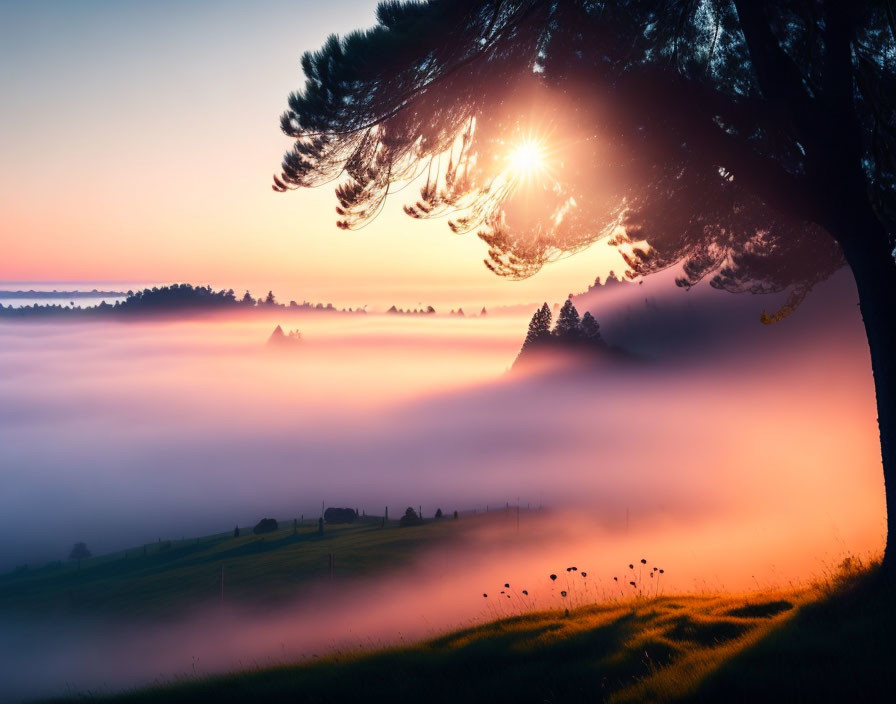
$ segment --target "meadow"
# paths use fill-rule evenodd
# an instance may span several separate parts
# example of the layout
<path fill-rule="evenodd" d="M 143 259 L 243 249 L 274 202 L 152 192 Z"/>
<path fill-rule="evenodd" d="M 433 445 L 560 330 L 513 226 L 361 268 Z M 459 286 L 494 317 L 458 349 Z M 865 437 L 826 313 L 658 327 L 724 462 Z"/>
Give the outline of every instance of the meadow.
<path fill-rule="evenodd" d="M 278 531 L 255 535 L 251 526 L 241 528 L 238 538 L 230 531 L 204 537 L 164 540 L 79 561 L 52 563 L 41 568 L 18 570 L 0 576 L 0 613 L 22 616 L 72 616 L 111 621 L 153 621 L 178 618 L 198 608 L 236 603 L 256 609 L 274 608 L 296 599 L 314 583 L 342 582 L 408 567 L 419 552 L 445 542 L 460 533 L 449 518 L 401 530 L 396 519 L 384 524 L 382 517 L 365 517 L 352 524 L 329 525 L 319 534 L 317 519 L 306 518 L 294 528 L 292 520 L 280 521 Z"/>
<path fill-rule="evenodd" d="M 543 578 L 544 585 L 496 584 L 482 595 L 480 616 L 405 636 L 362 639 L 360 618 L 353 638 L 337 638 L 340 611 L 357 620 L 359 614 L 332 597 L 347 586 L 351 600 L 380 581 L 389 590 L 388 574 L 412 583 L 438 600 L 421 574 L 426 554 L 452 554 L 452 569 L 464 569 L 471 541 L 516 535 L 516 510 L 502 508 L 488 513 L 427 521 L 423 526 L 399 527 L 398 521 L 368 515 L 351 524 L 318 526 L 317 520 L 281 521 L 278 531 L 256 536 L 251 529 L 154 543 L 88 559 L 5 574 L 0 579 L 0 612 L 60 623 L 79 622 L 97 630 L 129 623 L 146 643 L 144 654 L 149 661 L 166 644 L 151 632 L 163 622 L 176 629 L 168 642 L 189 641 L 190 630 L 214 631 L 214 622 L 239 612 L 239 626 L 218 635 L 248 642 L 256 631 L 277 640 L 269 625 L 282 620 L 284 630 L 311 629 L 313 647 L 281 657 L 248 659 L 237 666 L 187 666 L 183 652 L 179 668 L 166 667 L 148 686 L 68 685 L 68 696 L 46 701 L 159 702 L 343 702 L 364 694 L 364 701 L 528 701 L 539 702 L 738 701 L 879 701 L 896 686 L 887 639 L 896 621 L 886 582 L 862 560 L 850 557 L 812 582 L 740 591 L 701 589 L 666 594 L 659 581 L 665 576 L 646 561 L 620 566 L 623 578 L 603 579 L 573 565 Z M 328 637 L 321 634 L 320 624 L 288 610 L 298 599 L 320 611 L 321 622 L 332 626 Z M 564 518 L 521 509 L 523 525 L 560 521 Z M 398 610 L 414 611 L 415 602 L 399 598 Z M 378 603 L 388 624 L 390 605 Z M 133 658 L 121 641 L 122 657 Z"/>
<path fill-rule="evenodd" d="M 351 649 L 289 665 L 258 667 L 222 676 L 182 678 L 111 696 L 99 696 L 87 692 L 54 701 L 151 702 L 343 702 L 362 698 L 366 702 L 409 701 L 629 702 L 776 701 L 885 701 L 896 685 L 888 639 L 896 620 L 888 586 L 874 569 L 849 559 L 834 573 L 806 588 L 739 593 L 639 597 L 563 609 L 534 611 L 458 630 L 421 643 L 377 650 Z"/>

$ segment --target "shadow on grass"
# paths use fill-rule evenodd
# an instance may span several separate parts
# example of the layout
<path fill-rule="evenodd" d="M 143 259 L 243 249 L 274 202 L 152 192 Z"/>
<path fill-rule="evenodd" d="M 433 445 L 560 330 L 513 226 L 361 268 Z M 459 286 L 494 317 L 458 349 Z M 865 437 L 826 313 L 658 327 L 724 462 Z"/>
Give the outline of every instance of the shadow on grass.
<path fill-rule="evenodd" d="M 804 605 L 796 614 L 753 646 L 726 661 L 703 680 L 694 698 L 698 701 L 752 702 L 757 701 L 818 702 L 896 702 L 896 593 L 893 582 L 886 580 L 879 572 L 872 572 L 844 585 L 827 598 Z"/>

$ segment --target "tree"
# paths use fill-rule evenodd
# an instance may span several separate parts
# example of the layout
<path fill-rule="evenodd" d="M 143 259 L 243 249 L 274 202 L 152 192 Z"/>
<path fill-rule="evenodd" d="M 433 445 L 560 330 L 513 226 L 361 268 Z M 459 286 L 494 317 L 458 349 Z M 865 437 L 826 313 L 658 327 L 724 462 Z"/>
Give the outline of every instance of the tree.
<path fill-rule="evenodd" d="M 578 312 L 573 304 L 571 299 L 567 299 L 564 303 L 560 311 L 553 333 L 559 340 L 569 343 L 581 340 L 581 323 Z"/>
<path fill-rule="evenodd" d="M 276 305 L 276 300 L 273 293 L 270 289 L 263 303 L 266 305 L 272 306 Z"/>
<path fill-rule="evenodd" d="M 327 524 L 342 524 L 354 522 L 357 518 L 358 515 L 355 509 L 348 508 L 344 508 L 328 507 L 324 513 L 324 519 Z"/>
<path fill-rule="evenodd" d="M 527 350 L 551 338 L 551 325 L 552 315 L 547 303 L 545 302 L 533 315 L 529 325 L 527 336 L 524 341 L 522 349 Z"/>
<path fill-rule="evenodd" d="M 408 507 L 406 510 L 404 515 L 399 519 L 399 527 L 405 527 L 418 525 L 422 525 L 423 521 L 418 514 L 412 507 Z"/>
<path fill-rule="evenodd" d="M 255 302 L 249 290 L 246 290 L 243 297 L 242 297 L 240 302 L 244 305 L 250 306 L 254 306 Z"/>
<path fill-rule="evenodd" d="M 84 542 L 78 542 L 74 544 L 68 559 L 72 560 L 76 560 L 78 568 L 79 570 L 81 560 L 89 558 L 93 555 Z"/>
<path fill-rule="evenodd" d="M 259 522 L 253 529 L 253 533 L 257 535 L 265 533 L 274 532 L 279 529 L 278 523 L 276 519 L 270 518 L 262 518 Z"/>
<path fill-rule="evenodd" d="M 233 533 L 233 537 L 235 538 L 240 536 L 240 531 L 238 525 L 234 527 Z"/>
<path fill-rule="evenodd" d="M 280 128 L 296 140 L 273 183 L 277 191 L 316 185 L 344 173 L 336 190 L 341 228 L 358 227 L 376 214 L 392 185 L 426 169 L 428 175 L 418 201 L 404 209 L 417 219 L 455 212 L 454 232 L 477 231 L 489 247 L 488 267 L 500 275 L 518 279 L 605 236 L 627 261 L 632 279 L 680 264 L 679 285 L 688 287 L 708 278 L 713 287 L 732 292 L 789 292 L 786 304 L 762 322 L 776 322 L 793 310 L 812 287 L 846 263 L 852 270 L 869 345 L 875 385 L 888 512 L 896 511 L 896 242 L 896 28 L 890 3 L 871 0 L 722 0 L 658 3 L 648 0 L 467 0 L 381 3 L 374 29 L 328 40 L 320 51 L 304 55 L 305 89 L 290 95 Z M 552 187 L 537 191 L 498 157 L 533 133 L 552 156 Z M 883 567 L 894 572 L 896 561 L 889 529 Z"/>
<path fill-rule="evenodd" d="M 586 311 L 583 316 L 581 322 L 581 338 L 586 342 L 594 344 L 604 344 L 599 330 L 600 326 L 590 312 Z"/>
<path fill-rule="evenodd" d="M 443 515 L 441 508 L 437 508 L 435 515 L 435 519 L 440 519 L 444 516 Z"/>

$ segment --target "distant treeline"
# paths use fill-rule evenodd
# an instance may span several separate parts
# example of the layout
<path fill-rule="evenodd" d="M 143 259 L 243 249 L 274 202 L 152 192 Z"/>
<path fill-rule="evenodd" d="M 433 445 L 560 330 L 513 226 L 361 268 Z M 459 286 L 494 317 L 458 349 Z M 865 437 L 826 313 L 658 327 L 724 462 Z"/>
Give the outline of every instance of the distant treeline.
<path fill-rule="evenodd" d="M 293 310 L 365 314 L 363 309 L 337 309 L 331 304 L 290 301 L 288 305 L 278 302 L 270 290 L 266 297 L 255 299 L 248 290 L 238 299 L 232 289 L 215 291 L 209 286 L 193 286 L 189 284 L 175 284 L 167 286 L 148 288 L 141 291 L 110 295 L 127 295 L 125 300 L 110 304 L 103 301 L 99 305 L 81 308 L 70 301 L 69 305 L 51 304 L 24 306 L 0 306 L 0 318 L 14 318 L 48 316 L 79 317 L 127 316 L 152 315 L 181 312 L 289 309 Z M 98 297 L 92 291 L 90 297 Z"/>
<path fill-rule="evenodd" d="M 426 307 L 425 309 L 410 309 L 406 310 L 398 308 L 393 304 L 385 313 L 394 315 L 398 314 L 405 315 L 426 315 L 435 314 L 436 310 L 431 305 Z"/>
<path fill-rule="evenodd" d="M 26 299 L 85 298 L 99 298 L 104 296 L 113 297 L 123 297 L 127 295 L 125 292 L 115 291 L 101 291 L 94 289 L 90 291 L 39 291 L 31 290 L 27 291 L 19 290 L 15 291 L 7 290 L 0 290 L 0 299 L 17 299 L 22 298 Z"/>
<path fill-rule="evenodd" d="M 431 315 L 437 313 L 436 309 L 430 305 L 425 308 L 415 309 L 402 309 L 392 305 L 386 312 L 387 314 L 412 315 Z M 464 309 L 460 308 L 455 311 L 453 308 L 448 315 L 465 317 Z M 487 315 L 487 310 L 484 306 L 480 312 L 480 316 L 484 316 Z"/>

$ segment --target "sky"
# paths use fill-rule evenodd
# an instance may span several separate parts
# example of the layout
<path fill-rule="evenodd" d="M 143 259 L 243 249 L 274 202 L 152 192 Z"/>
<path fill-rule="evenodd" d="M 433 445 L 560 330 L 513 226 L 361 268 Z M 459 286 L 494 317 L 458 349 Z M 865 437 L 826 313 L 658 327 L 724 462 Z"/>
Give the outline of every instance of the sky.
<path fill-rule="evenodd" d="M 423 223 L 405 217 L 400 206 L 413 200 L 414 187 L 393 198 L 380 218 L 361 231 L 348 233 L 336 229 L 335 198 L 330 187 L 285 194 L 273 193 L 269 184 L 289 143 L 277 124 L 288 94 L 303 84 L 299 61 L 303 51 L 317 49 L 328 35 L 373 25 L 375 4 L 372 0 L 233 2 L 135 2 L 128 0 L 23 3 L 0 1 L 0 145 L 0 282 L 100 282 L 165 283 L 183 281 L 262 292 L 273 287 L 284 298 L 334 301 L 337 305 L 472 305 L 562 299 L 622 263 L 605 244 L 552 266 L 525 283 L 500 280 L 483 267 L 486 246 L 475 235 L 453 236 L 443 220 Z"/>

